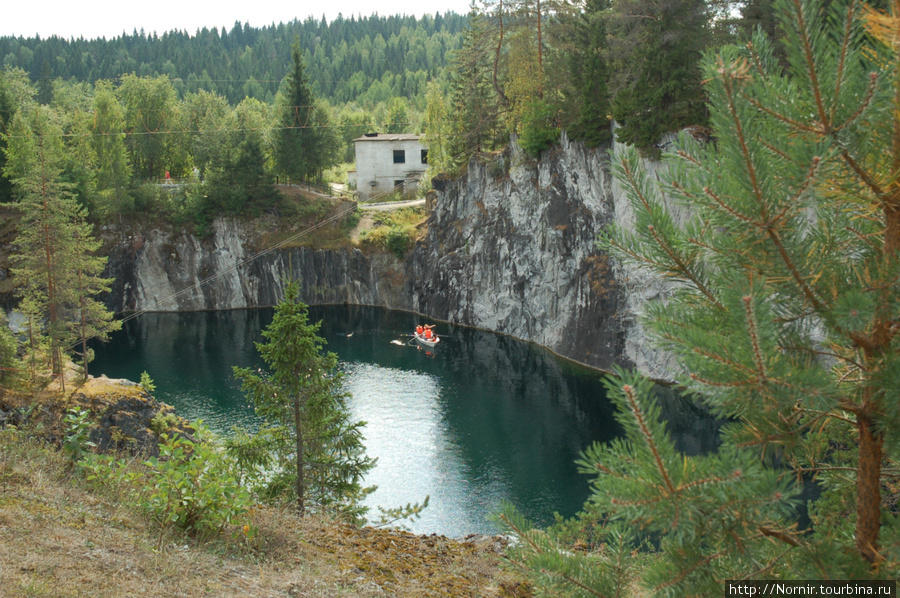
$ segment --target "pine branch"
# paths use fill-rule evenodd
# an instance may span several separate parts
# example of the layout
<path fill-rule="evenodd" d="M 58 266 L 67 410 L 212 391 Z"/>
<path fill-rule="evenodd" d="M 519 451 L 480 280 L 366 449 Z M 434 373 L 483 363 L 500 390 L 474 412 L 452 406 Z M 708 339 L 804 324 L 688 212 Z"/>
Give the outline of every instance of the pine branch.
<path fill-rule="evenodd" d="M 582 583 L 571 576 L 560 572 L 550 571 L 545 568 L 541 568 L 542 573 L 555 575 L 576 586 L 599 598 L 609 598 L 608 596 Z"/>
<path fill-rule="evenodd" d="M 796 12 L 795 16 L 797 24 L 797 29 L 799 33 L 803 47 L 804 56 L 808 70 L 807 74 L 810 78 L 812 89 L 820 120 L 822 126 L 825 130 L 829 130 L 828 118 L 822 97 L 822 94 L 818 80 L 816 62 L 813 54 L 812 41 L 809 36 L 808 26 L 805 20 L 801 0 L 793 0 L 793 4 Z"/>
<path fill-rule="evenodd" d="M 711 303 L 720 309 L 725 309 L 712 293 L 688 267 L 674 249 L 669 246 L 661 236 L 656 231 L 654 225 L 648 225 L 648 229 L 660 247 L 673 261 L 678 268 L 674 272 L 674 276 L 682 275 L 692 282 L 699 291 L 710 300 Z"/>
<path fill-rule="evenodd" d="M 767 572 L 772 569 L 772 567 L 782 559 L 790 552 L 792 548 L 787 548 L 777 556 L 769 560 L 765 566 L 751 573 L 740 578 L 741 580 L 758 579 Z"/>
<path fill-rule="evenodd" d="M 801 547 L 804 545 L 797 539 L 784 531 L 771 529 L 763 526 L 757 526 L 763 536 L 775 538 L 794 547 Z"/>
<path fill-rule="evenodd" d="M 842 44 L 835 79 L 835 89 L 832 98 L 833 99 L 830 113 L 830 117 L 833 122 L 839 101 L 841 85 L 843 80 L 844 70 L 851 36 L 853 21 L 853 16 L 855 12 L 855 0 L 848 7 Z"/>
<path fill-rule="evenodd" d="M 827 417 L 843 421 L 852 425 L 855 426 L 857 422 L 831 412 L 827 412 L 806 408 L 798 407 L 794 408 L 804 413 L 812 413 L 821 416 L 815 419 L 817 420 L 823 417 Z M 809 425 L 812 426 L 811 422 Z"/>
<path fill-rule="evenodd" d="M 628 401 L 630 410 L 637 421 L 645 440 L 650 448 L 663 479 L 670 494 L 675 494 L 676 490 L 670 478 L 651 434 L 648 428 L 641 409 L 637 401 L 634 393 L 635 389 L 630 384 L 622 385 L 622 389 Z"/>
<path fill-rule="evenodd" d="M 726 69 L 723 64 L 720 70 L 727 99 L 727 107 L 733 122 L 742 157 L 749 176 L 753 194 L 760 208 L 763 221 L 767 220 L 764 195 L 752 154 L 748 145 L 742 122 L 735 102 L 737 93 L 733 85 L 733 79 L 740 77 L 740 69 L 734 70 Z M 768 225 L 765 230 L 771 241 L 772 241 L 801 290 L 813 306 L 820 310 L 821 305 L 797 269 L 773 226 Z"/>
<path fill-rule="evenodd" d="M 736 382 L 715 382 L 701 377 L 695 373 L 691 373 L 689 377 L 693 380 L 713 387 L 730 388 L 738 388 L 757 384 L 757 380 L 748 380 Z"/>
<path fill-rule="evenodd" d="M 737 211 L 720 198 L 708 187 L 704 187 L 703 190 L 706 195 L 725 212 L 742 221 L 760 228 L 761 224 L 757 222 L 753 219 Z"/>
<path fill-rule="evenodd" d="M 757 370 L 758 383 L 761 387 L 767 380 L 767 375 L 763 358 L 761 353 L 755 316 L 752 306 L 752 297 L 746 296 L 742 299 L 744 303 L 747 316 L 748 332 L 752 343 L 754 358 Z"/>
<path fill-rule="evenodd" d="M 679 575 L 666 582 L 655 587 L 654 590 L 656 592 L 679 583 L 698 568 L 705 565 L 726 553 L 727 549 L 723 549 L 704 558 L 694 563 L 692 566 L 685 570 Z"/>

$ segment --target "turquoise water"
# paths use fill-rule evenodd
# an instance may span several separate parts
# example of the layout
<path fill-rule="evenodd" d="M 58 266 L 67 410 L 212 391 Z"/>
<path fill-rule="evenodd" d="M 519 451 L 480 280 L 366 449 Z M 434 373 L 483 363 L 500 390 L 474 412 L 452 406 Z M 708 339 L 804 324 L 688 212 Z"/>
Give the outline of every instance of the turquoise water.
<path fill-rule="evenodd" d="M 323 321 L 320 333 L 327 341 L 327 349 L 336 353 L 345 372 L 354 416 L 369 423 L 365 429 L 367 453 L 379 461 L 365 482 L 379 486 L 366 505 L 394 507 L 431 497 L 429 508 L 409 528 L 418 533 L 438 533 L 453 537 L 498 531 L 487 517 L 497 511 L 502 500 L 509 500 L 539 525 L 551 522 L 554 511 L 566 516 L 575 515 L 588 495 L 588 479 L 577 473 L 574 461 L 592 441 L 608 441 L 620 433 L 597 372 L 560 359 L 540 347 L 488 332 L 437 324 L 441 342 L 432 352 L 405 343 L 419 318 L 411 314 L 367 307 L 330 306 L 310 308 L 310 319 Z M 263 340 L 259 332 L 271 321 L 271 309 L 177 314 L 145 314 L 129 322 L 105 345 L 98 347 L 92 373 L 137 380 L 145 369 L 155 381 L 157 398 L 176 407 L 179 414 L 190 419 L 201 418 L 213 429 L 226 434 L 235 426 L 254 428 L 258 423 L 232 375 L 232 366 L 262 367 L 253 343 Z"/>

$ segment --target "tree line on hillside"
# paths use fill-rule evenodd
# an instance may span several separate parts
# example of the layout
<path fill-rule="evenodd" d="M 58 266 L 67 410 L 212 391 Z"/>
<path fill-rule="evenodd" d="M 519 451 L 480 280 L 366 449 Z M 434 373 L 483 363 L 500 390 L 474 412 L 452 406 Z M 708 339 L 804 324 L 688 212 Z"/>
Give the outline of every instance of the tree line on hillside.
<path fill-rule="evenodd" d="M 48 105 L 38 102 L 39 91 L 22 69 L 5 67 L 0 76 L 0 202 L 12 202 L 20 195 L 13 184 L 22 169 L 11 151 L 17 140 L 43 135 L 54 135 L 64 148 L 59 167 L 60 182 L 69 185 L 78 203 L 87 210 L 93 220 L 122 219 L 134 213 L 154 212 L 205 222 L 219 215 L 257 214 L 273 206 L 277 199 L 274 182 L 319 179 L 325 169 L 346 159 L 351 139 L 376 128 L 404 128 L 407 118 L 406 104 L 398 99 L 379 114 L 390 121 L 379 124 L 371 113 L 349 109 L 336 111 L 312 92 L 302 46 L 296 40 L 291 51 L 291 68 L 271 105 L 250 97 L 233 106 L 223 96 L 204 90 L 179 96 L 171 79 L 165 76 L 147 77 L 124 75 L 117 84 L 104 80 L 92 84 L 55 79 Z M 159 188 L 167 175 L 188 184 L 176 190 Z"/>
<path fill-rule="evenodd" d="M 137 31 L 110 39 L 83 39 L 0 37 L 0 58 L 3 66 L 24 69 L 39 88 L 38 100 L 46 105 L 50 101 L 54 79 L 94 83 L 100 80 L 116 81 L 127 74 L 143 77 L 168 76 L 180 98 L 203 89 L 224 97 L 233 105 L 248 97 L 272 104 L 281 82 L 289 71 L 291 46 L 295 37 L 301 38 L 313 93 L 337 106 L 351 101 L 369 109 L 393 97 L 404 97 L 421 108 L 427 81 L 440 75 L 449 52 L 457 48 L 467 18 L 450 12 L 420 18 L 409 16 L 338 17 L 332 21 L 309 19 L 258 28 L 236 22 L 231 29 L 213 27 L 195 32 L 171 31 L 160 34 Z"/>

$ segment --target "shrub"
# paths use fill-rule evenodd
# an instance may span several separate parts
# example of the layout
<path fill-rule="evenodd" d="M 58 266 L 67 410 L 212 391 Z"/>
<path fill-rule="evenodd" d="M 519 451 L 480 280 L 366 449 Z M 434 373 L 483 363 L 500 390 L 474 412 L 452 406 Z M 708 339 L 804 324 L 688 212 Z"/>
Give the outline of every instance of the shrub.
<path fill-rule="evenodd" d="M 94 456 L 84 459 L 82 465 L 88 481 L 98 486 L 116 489 L 123 493 L 123 501 L 143 511 L 165 530 L 174 527 L 202 539 L 220 533 L 224 528 L 249 511 L 252 504 L 250 494 L 240 485 L 234 460 L 222 453 L 209 436 L 209 432 L 197 423 L 199 442 L 194 442 L 186 438 L 163 435 L 160 444 L 160 457 L 147 459 L 138 467 L 130 467 L 128 462 L 108 456 Z"/>
<path fill-rule="evenodd" d="M 70 458 L 73 463 L 79 462 L 87 452 L 88 448 L 97 446 L 89 440 L 90 430 L 91 424 L 89 420 L 90 411 L 85 409 L 68 409 L 64 419 L 67 429 L 66 437 L 63 446 L 64 451 L 69 454 Z"/>
<path fill-rule="evenodd" d="M 402 258 L 405 253 L 412 243 L 410 236 L 406 231 L 398 227 L 392 227 L 388 232 L 385 238 L 385 244 L 386 248 L 396 254 L 398 258 Z"/>
<path fill-rule="evenodd" d="M 522 116 L 521 131 L 519 138 L 519 145 L 525 152 L 533 157 L 539 157 L 540 153 L 558 140 L 560 132 L 556 122 L 556 115 L 553 107 L 547 102 L 543 100 L 535 100 L 529 103 L 527 110 Z"/>

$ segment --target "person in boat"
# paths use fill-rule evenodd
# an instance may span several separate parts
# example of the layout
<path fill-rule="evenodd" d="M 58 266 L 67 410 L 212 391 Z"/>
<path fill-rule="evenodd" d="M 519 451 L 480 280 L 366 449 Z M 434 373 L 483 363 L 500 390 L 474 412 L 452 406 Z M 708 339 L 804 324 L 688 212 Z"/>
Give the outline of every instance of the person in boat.
<path fill-rule="evenodd" d="M 424 333 L 424 327 L 420 324 L 416 326 L 416 334 L 421 335 Z"/>
<path fill-rule="evenodd" d="M 432 327 L 426 326 L 425 329 L 424 334 L 424 338 L 429 341 L 433 340 L 434 333 L 433 335 Z"/>

